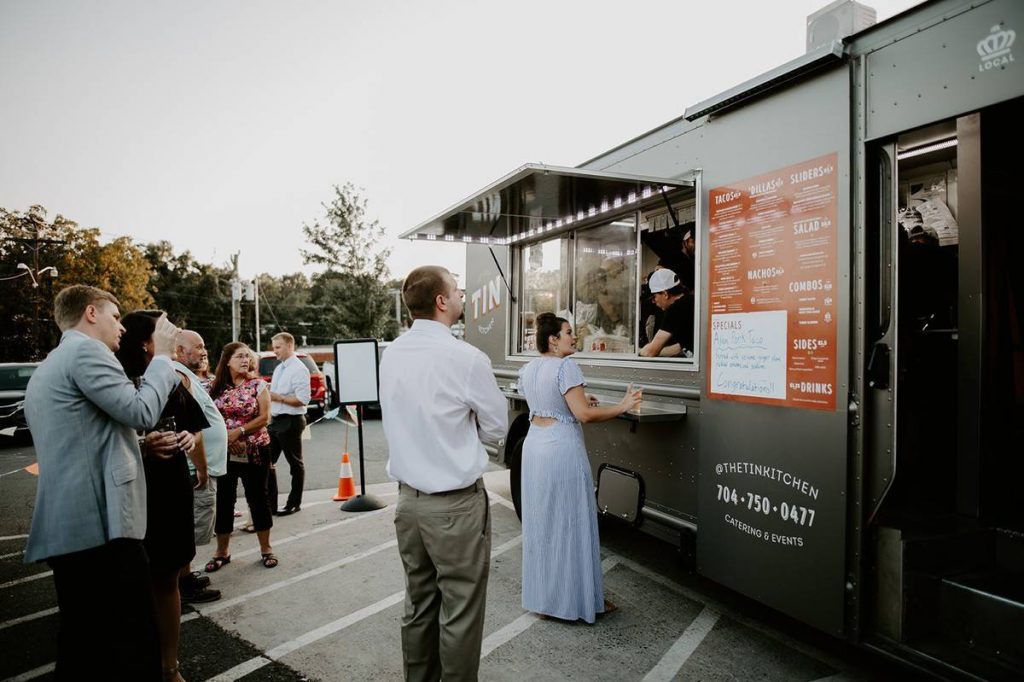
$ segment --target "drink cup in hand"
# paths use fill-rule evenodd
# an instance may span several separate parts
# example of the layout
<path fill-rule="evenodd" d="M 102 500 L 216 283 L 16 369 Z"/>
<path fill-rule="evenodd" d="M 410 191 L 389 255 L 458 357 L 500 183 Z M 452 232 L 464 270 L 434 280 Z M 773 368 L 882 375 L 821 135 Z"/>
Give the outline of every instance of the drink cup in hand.
<path fill-rule="evenodd" d="M 154 429 L 155 431 L 164 432 L 177 433 L 176 418 L 171 416 L 160 419 Z"/>
<path fill-rule="evenodd" d="M 163 314 L 157 321 L 155 329 L 152 337 L 154 344 L 154 351 L 155 355 L 162 355 L 173 357 L 176 336 L 179 329 L 167 319 L 166 314 Z"/>
<path fill-rule="evenodd" d="M 620 404 L 624 407 L 626 411 L 635 413 L 639 411 L 639 407 L 641 396 L 641 391 L 634 388 L 633 384 L 630 383 L 624 396 Z"/>
<path fill-rule="evenodd" d="M 157 424 L 154 430 L 161 433 L 168 433 L 173 434 L 176 444 L 178 440 L 178 431 L 175 417 L 169 416 L 161 419 Z M 182 454 L 186 454 L 184 450 L 180 446 L 177 448 Z"/>

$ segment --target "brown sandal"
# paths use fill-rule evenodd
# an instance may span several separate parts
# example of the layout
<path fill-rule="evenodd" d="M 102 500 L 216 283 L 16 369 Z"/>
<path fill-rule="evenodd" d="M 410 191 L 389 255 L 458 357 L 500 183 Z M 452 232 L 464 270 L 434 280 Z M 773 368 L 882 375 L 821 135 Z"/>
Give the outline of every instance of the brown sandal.
<path fill-rule="evenodd" d="M 261 554 L 262 558 L 262 563 L 265 568 L 273 568 L 278 566 L 279 562 L 275 554 L 271 552 L 272 553 L 267 553 Z"/>
<path fill-rule="evenodd" d="M 231 562 L 231 555 L 225 556 L 214 556 L 205 566 L 205 572 L 210 573 L 215 572 L 221 569 L 225 565 Z"/>

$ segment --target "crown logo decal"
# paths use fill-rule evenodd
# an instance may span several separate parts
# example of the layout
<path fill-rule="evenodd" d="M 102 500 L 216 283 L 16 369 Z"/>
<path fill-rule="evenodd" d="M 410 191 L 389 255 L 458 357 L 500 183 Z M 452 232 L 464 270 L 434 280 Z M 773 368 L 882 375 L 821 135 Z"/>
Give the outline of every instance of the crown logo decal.
<path fill-rule="evenodd" d="M 995 59 L 1010 52 L 1010 49 L 1015 40 L 1015 31 L 1008 29 L 1004 31 L 999 23 L 992 27 L 989 35 L 977 43 L 977 51 L 980 57 L 985 60 Z"/>

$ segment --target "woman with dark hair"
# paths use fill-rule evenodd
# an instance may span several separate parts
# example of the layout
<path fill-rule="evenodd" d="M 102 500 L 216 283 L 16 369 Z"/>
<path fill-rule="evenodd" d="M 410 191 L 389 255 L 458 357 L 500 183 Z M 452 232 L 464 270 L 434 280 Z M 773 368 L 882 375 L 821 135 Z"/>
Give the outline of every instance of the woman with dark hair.
<path fill-rule="evenodd" d="M 252 376 L 252 352 L 244 343 L 234 342 L 225 345 L 215 371 L 210 393 L 225 420 L 228 433 L 228 458 L 227 473 L 218 480 L 215 531 L 217 538 L 217 546 L 214 556 L 205 566 L 206 572 L 214 572 L 230 562 L 229 543 L 233 527 L 234 509 L 237 493 L 237 481 L 241 479 L 252 520 L 252 525 L 259 541 L 263 567 L 274 568 L 279 564 L 270 543 L 270 530 L 273 524 L 267 497 L 267 486 L 270 461 L 270 438 L 266 427 L 270 412 L 270 397 L 267 385 L 259 376 Z"/>
<path fill-rule="evenodd" d="M 182 380 L 174 389 L 162 413 L 156 429 L 147 435 L 143 445 L 144 466 L 147 488 L 147 527 L 144 544 L 149 560 L 165 680 L 177 682 L 183 680 L 178 672 L 177 656 L 180 632 L 180 599 L 178 577 L 181 569 L 189 564 L 195 556 L 192 486 L 184 449 L 176 448 L 167 455 L 158 454 L 159 446 L 177 440 L 181 431 L 193 435 L 189 451 L 194 449 L 198 433 L 210 426 L 200 407 L 190 393 L 187 378 L 179 373 Z M 116 354 L 128 377 L 138 382 L 154 356 L 153 336 L 161 311 L 136 311 L 125 316 L 121 322 L 125 329 Z"/>
<path fill-rule="evenodd" d="M 593 624 L 596 614 L 609 612 L 616 607 L 604 599 L 593 481 L 580 424 L 609 420 L 637 406 L 641 394 L 630 387 L 617 405 L 601 407 L 595 397 L 584 394 L 585 382 L 578 366 L 569 356 L 576 351 L 576 340 L 568 321 L 547 312 L 537 317 L 536 343 L 541 356 L 527 364 L 520 372 L 520 388 L 525 395 L 530 409 L 530 427 L 522 448 L 521 481 L 523 551 L 522 588 L 522 608 L 542 615 L 567 620 L 581 619 Z"/>

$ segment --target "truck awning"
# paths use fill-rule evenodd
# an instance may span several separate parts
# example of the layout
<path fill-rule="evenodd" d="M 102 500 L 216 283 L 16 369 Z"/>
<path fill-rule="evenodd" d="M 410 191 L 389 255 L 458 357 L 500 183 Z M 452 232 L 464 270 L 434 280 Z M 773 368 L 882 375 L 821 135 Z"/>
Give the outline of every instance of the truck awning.
<path fill-rule="evenodd" d="M 695 186 L 692 181 L 676 180 L 534 164 L 523 166 L 425 222 L 401 235 L 404 239 L 504 245 L 548 232 L 564 230 L 602 214 L 614 212 L 676 190 Z"/>

